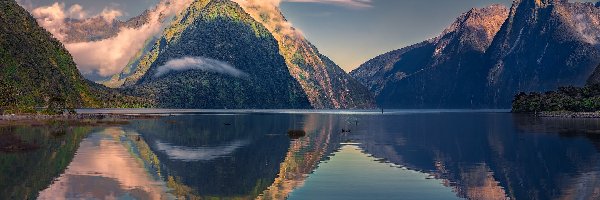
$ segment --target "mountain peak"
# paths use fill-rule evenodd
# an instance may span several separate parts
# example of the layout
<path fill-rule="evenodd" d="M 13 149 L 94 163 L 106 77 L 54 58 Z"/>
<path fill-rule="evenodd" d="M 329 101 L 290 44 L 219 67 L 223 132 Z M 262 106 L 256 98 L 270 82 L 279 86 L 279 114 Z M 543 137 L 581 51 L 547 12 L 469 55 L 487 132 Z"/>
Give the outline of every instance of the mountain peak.
<path fill-rule="evenodd" d="M 446 46 L 448 42 L 443 40 L 453 39 L 457 38 L 462 42 L 460 43 L 470 48 L 483 52 L 488 48 L 497 32 L 499 31 L 502 25 L 508 16 L 509 12 L 508 8 L 500 4 L 495 4 L 484 8 L 474 8 L 458 17 L 452 25 L 445 29 L 441 35 L 434 39 L 434 42 L 440 44 L 437 51 L 443 50 Z"/>

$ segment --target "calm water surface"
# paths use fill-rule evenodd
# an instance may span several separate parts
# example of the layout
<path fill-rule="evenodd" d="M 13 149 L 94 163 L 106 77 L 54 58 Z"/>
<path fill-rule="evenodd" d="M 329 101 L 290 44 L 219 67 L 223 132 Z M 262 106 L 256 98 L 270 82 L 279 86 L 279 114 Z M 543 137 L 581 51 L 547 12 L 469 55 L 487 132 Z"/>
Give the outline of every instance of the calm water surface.
<path fill-rule="evenodd" d="M 36 148 L 26 151 L 0 150 L 0 199 L 582 199 L 600 199 L 600 119 L 543 119 L 494 111 L 395 111 L 386 113 L 362 111 L 274 111 L 130 110 L 82 110 L 79 112 L 110 112 L 158 114 L 157 118 L 133 120 L 127 125 L 84 126 L 57 123 L 41 126 L 0 126 L 0 147 L 9 142 L 27 144 Z M 305 130 L 306 137 L 291 139 L 286 133 L 290 130 Z"/>

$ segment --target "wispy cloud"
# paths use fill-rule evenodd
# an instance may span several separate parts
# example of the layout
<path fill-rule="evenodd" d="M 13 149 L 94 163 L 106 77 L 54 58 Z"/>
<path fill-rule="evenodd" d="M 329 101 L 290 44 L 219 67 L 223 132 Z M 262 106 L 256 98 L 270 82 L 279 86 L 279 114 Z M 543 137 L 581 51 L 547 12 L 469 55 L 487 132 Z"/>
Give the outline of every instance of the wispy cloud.
<path fill-rule="evenodd" d="M 229 75 L 235 77 L 245 77 L 249 75 L 224 62 L 212 59 L 199 57 L 184 57 L 182 58 L 169 60 L 166 64 L 157 68 L 157 71 L 154 76 L 159 77 L 169 73 L 169 72 L 174 71 L 199 70 L 217 73 Z"/>
<path fill-rule="evenodd" d="M 321 3 L 328 4 L 339 5 L 357 8 L 365 8 L 372 7 L 372 0 L 285 0 L 283 1 L 290 2 L 297 2 L 316 3 Z"/>

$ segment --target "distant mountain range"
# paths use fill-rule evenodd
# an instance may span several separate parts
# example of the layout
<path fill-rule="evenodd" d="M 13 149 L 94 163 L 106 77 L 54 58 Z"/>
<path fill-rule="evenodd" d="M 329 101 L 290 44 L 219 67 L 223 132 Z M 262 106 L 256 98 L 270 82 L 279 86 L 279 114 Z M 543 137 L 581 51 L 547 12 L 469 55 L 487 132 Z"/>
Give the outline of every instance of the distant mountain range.
<path fill-rule="evenodd" d="M 59 111 L 64 108 L 101 107 L 139 107 L 153 104 L 145 99 L 122 95 L 119 91 L 104 87 L 86 80 L 80 74 L 70 54 L 58 40 L 54 39 L 50 33 L 38 25 L 34 18 L 14 1 L 0 1 L 0 92 L 0 110 L 12 113 L 34 112 L 38 109 L 43 109 L 49 112 Z"/>
<path fill-rule="evenodd" d="M 375 104 L 372 96 L 368 90 L 328 58 L 322 54 L 300 34 L 291 27 L 280 27 L 287 22 L 278 9 L 263 7 L 248 0 L 241 6 L 230 0 L 196 0 L 187 10 L 176 17 L 160 38 L 151 41 L 123 71 L 104 83 L 110 87 L 123 87 L 132 94 L 154 96 L 160 105 L 166 107 L 197 108 L 308 108 L 374 108 Z M 194 69 L 170 72 L 164 77 L 156 78 L 153 74 L 168 61 L 192 56 L 216 60 L 229 64 L 250 75 L 246 79 L 242 79 L 201 69 Z M 302 102 L 307 100 L 311 104 L 307 106 Z"/>
<path fill-rule="evenodd" d="M 572 3 L 562 0 L 516 0 L 509 10 L 498 5 L 482 9 L 474 9 L 463 15 L 440 36 L 422 43 L 382 55 L 367 62 L 351 73 L 357 79 L 370 88 L 375 94 L 378 105 L 391 108 L 509 108 L 513 98 L 518 92 L 541 91 L 552 90 L 562 86 L 582 86 L 589 82 L 597 81 L 600 76 L 592 74 L 600 62 L 600 56 L 598 47 L 600 39 L 600 9 L 592 3 Z"/>
<path fill-rule="evenodd" d="M 39 27 L 33 18 L 13 1 L 2 1 L 3 9 L 0 48 L 2 62 L 0 86 L 3 91 L 1 107 L 47 107 L 57 101 L 66 107 L 114 107 L 151 106 L 166 108 L 307 108 L 327 109 L 392 108 L 509 108 L 515 94 L 522 92 L 554 90 L 561 86 L 579 86 L 600 83 L 600 7 L 591 3 L 572 3 L 562 0 L 516 0 L 510 9 L 500 5 L 471 10 L 463 14 L 439 36 L 411 46 L 384 54 L 370 60 L 349 74 L 324 55 L 288 22 L 276 6 L 261 3 L 257 0 L 194 0 L 189 7 L 176 15 L 159 35 L 145 39 L 144 46 L 120 72 L 102 84 L 116 89 L 109 89 L 86 80 L 78 72 L 70 55 L 59 42 L 46 31 Z M 100 16 L 84 19 L 65 19 L 65 26 L 60 31 L 64 43 L 100 41 L 117 36 L 122 28 L 137 29 L 158 17 L 161 24 L 168 19 L 162 12 L 174 12 L 167 5 L 148 11 L 127 21 L 107 20 Z M 159 4 L 170 5 L 165 0 Z"/>

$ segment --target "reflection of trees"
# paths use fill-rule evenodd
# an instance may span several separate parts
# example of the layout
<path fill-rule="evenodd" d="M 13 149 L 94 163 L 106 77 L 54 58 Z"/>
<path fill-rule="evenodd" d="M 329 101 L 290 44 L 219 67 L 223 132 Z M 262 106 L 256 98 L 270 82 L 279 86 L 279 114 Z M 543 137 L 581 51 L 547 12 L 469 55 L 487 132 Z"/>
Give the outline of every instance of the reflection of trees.
<path fill-rule="evenodd" d="M 126 140 L 125 144 L 129 147 L 133 155 L 137 157 L 143 161 L 145 167 L 151 175 L 153 175 L 164 180 L 169 188 L 172 189 L 171 193 L 179 199 L 201 199 L 194 190 L 190 187 L 184 184 L 177 178 L 172 176 L 166 175 L 161 174 L 161 163 L 158 157 L 152 150 L 146 142 L 143 137 L 135 132 L 130 131 L 126 135 Z"/>
<path fill-rule="evenodd" d="M 146 120 L 133 122 L 128 128 L 141 134 L 139 142 L 143 140 L 145 144 L 138 144 L 144 149 L 141 154 L 153 164 L 155 170 L 173 191 L 176 196 L 182 196 L 191 198 L 252 199 L 256 197 L 271 184 L 276 177 L 279 169 L 279 165 L 284 159 L 286 152 L 289 147 L 289 139 L 286 135 L 287 131 L 303 120 L 303 116 L 297 115 L 197 115 L 195 116 L 179 116 L 167 117 L 155 120 Z M 199 160 L 187 160 L 175 159 L 157 147 L 157 143 L 167 144 L 171 147 L 186 149 L 214 149 L 236 143 L 235 141 L 244 141 L 244 145 L 234 149 L 226 155 Z"/>
<path fill-rule="evenodd" d="M 336 137 L 342 123 L 338 116 L 313 115 L 307 115 L 305 120 L 303 129 L 307 134 L 306 136 L 292 141 L 289 149 L 284 161 L 281 163 L 278 176 L 273 183 L 268 189 L 264 191 L 258 199 L 285 199 L 295 189 L 302 186 L 307 177 L 312 171 L 316 169 L 319 163 L 324 157 L 328 155 L 339 146 L 339 138 Z"/>
<path fill-rule="evenodd" d="M 0 153 L 0 196 L 7 199 L 36 199 L 39 191 L 45 188 L 51 183 L 53 179 L 61 174 L 70 163 L 83 138 L 92 130 L 88 127 L 47 126 L 46 126 L 38 127 L 0 127 L 0 136 L 8 134 L 13 134 L 17 135 L 24 141 L 34 143 L 39 145 L 39 149 L 26 152 L 14 153 Z"/>

